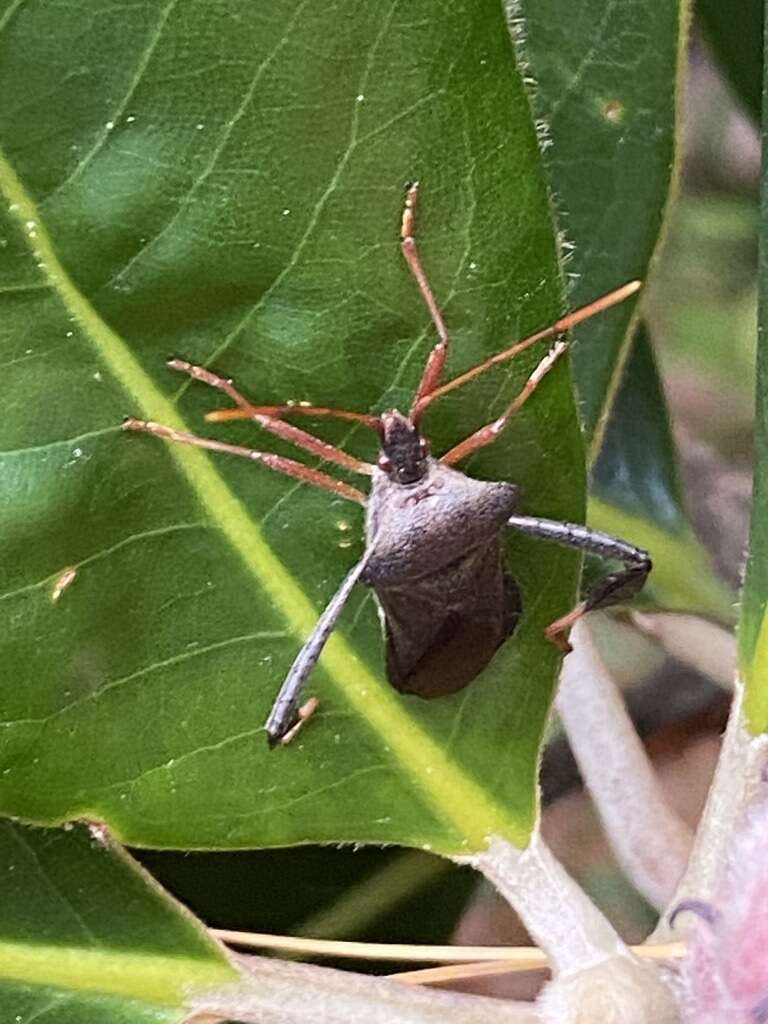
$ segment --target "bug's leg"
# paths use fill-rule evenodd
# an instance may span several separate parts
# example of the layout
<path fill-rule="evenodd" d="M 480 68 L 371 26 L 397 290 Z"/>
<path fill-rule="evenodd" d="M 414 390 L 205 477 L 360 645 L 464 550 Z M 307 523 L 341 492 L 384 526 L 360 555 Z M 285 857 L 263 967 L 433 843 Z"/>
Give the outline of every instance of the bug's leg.
<path fill-rule="evenodd" d="M 619 539 L 579 524 L 570 523 L 525 516 L 511 516 L 506 524 L 517 531 L 539 539 L 548 540 L 563 546 L 575 548 L 606 559 L 614 559 L 623 562 L 623 568 L 602 578 L 573 610 L 550 624 L 546 630 L 546 637 L 566 652 L 571 649 L 564 633 L 580 618 L 589 611 L 610 606 L 630 599 L 640 592 L 652 567 L 652 562 L 647 552 Z"/>
<path fill-rule="evenodd" d="M 128 417 L 124 420 L 122 426 L 124 430 L 148 433 L 172 441 L 243 457 L 264 465 L 273 470 L 325 489 L 342 497 L 365 505 L 367 500 L 364 494 L 355 488 L 324 473 L 293 460 L 273 453 L 260 451 L 211 439 L 203 438 L 151 421 L 144 421 Z"/>
<path fill-rule="evenodd" d="M 280 745 L 286 746 L 294 740 L 297 735 L 304 727 L 306 723 L 315 713 L 319 706 L 319 700 L 313 696 L 296 710 L 296 717 L 295 724 L 282 735 L 279 740 Z"/>
<path fill-rule="evenodd" d="M 623 301 L 638 291 L 642 286 L 642 281 L 634 280 L 610 292 L 587 305 L 569 313 L 550 325 L 507 348 L 467 371 L 433 390 L 418 400 L 412 411 L 412 415 L 420 416 L 431 403 L 445 394 L 466 383 L 498 364 L 507 361 L 540 341 L 563 334 L 580 323 L 605 310 Z"/>
<path fill-rule="evenodd" d="M 411 411 L 412 420 L 420 401 L 437 387 L 446 360 L 449 338 L 445 323 L 420 260 L 414 236 L 415 214 L 419 191 L 419 182 L 412 182 L 407 190 L 401 225 L 401 250 L 411 272 L 415 278 L 438 334 L 438 341 L 429 354 L 421 380 L 415 395 Z"/>
<path fill-rule="evenodd" d="M 527 380 L 523 388 L 500 417 L 482 427 L 441 457 L 440 461 L 447 465 L 451 465 L 468 456 L 478 449 L 493 442 L 507 425 L 509 421 L 535 391 L 541 381 L 552 368 L 567 348 L 566 341 L 558 341 L 544 358 L 539 363 Z"/>
<path fill-rule="evenodd" d="M 367 564 L 369 557 L 367 553 L 347 575 L 342 584 L 321 615 L 314 629 L 294 661 L 279 691 L 265 724 L 268 743 L 271 748 L 296 734 L 294 730 L 300 719 L 297 707 L 302 690 L 338 620 L 351 593 Z"/>
<path fill-rule="evenodd" d="M 175 357 L 168 360 L 169 368 L 182 372 L 197 380 L 225 393 L 255 422 L 266 431 L 302 449 L 354 472 L 370 476 L 373 470 L 373 466 L 349 455 L 340 449 L 285 421 L 260 413 L 252 414 L 253 407 L 235 387 L 231 381 L 201 367 Z"/>

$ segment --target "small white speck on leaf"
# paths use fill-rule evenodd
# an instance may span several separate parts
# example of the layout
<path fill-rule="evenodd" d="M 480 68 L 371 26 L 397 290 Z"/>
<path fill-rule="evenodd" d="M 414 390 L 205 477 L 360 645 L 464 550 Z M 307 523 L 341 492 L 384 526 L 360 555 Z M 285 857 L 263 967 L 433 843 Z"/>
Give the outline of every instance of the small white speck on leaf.
<path fill-rule="evenodd" d="M 51 601 L 56 602 L 60 599 L 62 595 L 73 583 L 77 575 L 77 569 L 74 567 L 66 567 L 57 578 L 54 584 L 51 594 Z"/>

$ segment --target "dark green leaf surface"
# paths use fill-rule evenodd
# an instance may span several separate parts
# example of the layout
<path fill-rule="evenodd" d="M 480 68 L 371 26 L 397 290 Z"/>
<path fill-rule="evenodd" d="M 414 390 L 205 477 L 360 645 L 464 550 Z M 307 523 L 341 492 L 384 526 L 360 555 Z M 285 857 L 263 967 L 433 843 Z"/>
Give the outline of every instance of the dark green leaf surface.
<path fill-rule="evenodd" d="M 634 543 L 650 550 L 655 568 L 642 595 L 665 609 L 705 614 L 727 622 L 733 619 L 733 595 L 714 573 L 705 551 L 694 535 L 683 509 L 677 474 L 676 458 L 658 371 L 645 326 L 641 322 L 633 338 L 621 381 L 603 435 L 601 450 L 593 467 L 588 516 L 590 523 L 608 532 L 632 538 Z"/>
<path fill-rule="evenodd" d="M 594 495 L 607 502 L 612 502 L 622 511 L 628 514 L 641 513 L 670 532 L 680 533 L 685 527 L 675 456 L 663 394 L 659 388 L 659 379 L 653 351 L 644 325 L 640 325 L 632 340 L 623 375 L 604 433 L 600 452 L 593 468 L 591 483 Z"/>
<path fill-rule="evenodd" d="M 123 853 L 92 838 L 84 826 L 68 831 L 34 829 L 7 823 L 0 825 L 0 897 L 4 911 L 0 923 L 0 1020 L 25 1023 L 40 1018 L 52 1024 L 89 1024 L 98 1021 L 107 1024 L 146 1024 L 181 1020 L 185 1017 L 184 1002 L 194 991 L 234 980 L 237 974 L 197 924 L 150 882 Z"/>
<path fill-rule="evenodd" d="M 739 632 L 741 669 L 746 685 L 745 711 L 748 725 L 755 734 L 768 731 L 768 686 L 765 681 L 768 668 L 768 519 L 765 512 L 768 495 L 768 353 L 766 349 L 768 342 L 768 167 L 766 161 L 768 127 L 764 119 L 762 125 L 763 155 L 759 239 L 757 377 L 755 422 L 753 498 L 750 543 L 742 600 Z M 763 95 L 768 91 L 768 75 L 765 76 Z"/>
<path fill-rule="evenodd" d="M 122 838 L 143 845 L 226 848 L 330 840 L 397 842 L 454 850 L 480 846 L 493 831 L 524 841 L 534 819 L 537 750 L 558 658 L 541 631 L 574 597 L 577 561 L 571 554 L 531 543 L 509 542 L 527 605 L 522 627 L 480 679 L 456 697 L 428 703 L 397 696 L 382 679 L 382 640 L 372 601 L 362 593 L 352 602 L 312 681 L 322 709 L 295 745 L 268 755 L 261 726 L 299 643 L 361 550 L 362 516 L 356 506 L 246 464 L 118 431 L 125 412 L 199 430 L 204 411 L 220 402 L 202 386 L 186 387 L 163 367 L 172 350 L 231 374 L 259 402 L 299 399 L 365 410 L 407 405 L 434 334 L 397 248 L 403 182 L 418 175 L 423 187 L 419 226 L 424 259 L 453 333 L 452 372 L 551 320 L 559 310 L 559 280 L 546 191 L 528 105 L 500 9 L 492 2 L 446 5 L 287 2 L 220 6 L 190 2 L 160 6 L 5 4 L 0 40 L 0 186 L 5 197 L 0 273 L 3 408 L 0 517 L 3 666 L 13 685 L 3 688 L 0 808 L 44 823 L 82 815 L 108 820 Z M 582 452 L 564 366 L 551 375 L 502 441 L 471 462 L 472 474 L 522 482 L 527 511 L 564 519 L 583 516 Z M 540 356 L 533 352 L 451 397 L 428 415 L 427 427 L 438 453 L 499 412 Z M 376 447 L 370 436 L 320 424 L 318 431 L 371 458 Z M 246 424 L 217 427 L 218 437 L 265 444 Z M 77 576 L 55 601 L 58 579 L 72 566 Z"/>
<path fill-rule="evenodd" d="M 760 124 L 763 68 L 763 34 L 764 6 L 762 0 L 731 0 L 727 5 L 718 0 L 697 0 L 696 11 L 705 31 L 706 35 L 735 91 L 756 124 Z"/>
<path fill-rule="evenodd" d="M 574 248 L 566 265 L 570 282 L 569 304 L 577 307 L 633 277 L 647 279 L 673 180 L 678 78 L 682 52 L 680 27 L 686 5 L 673 0 L 615 4 L 608 0 L 590 0 L 576 8 L 566 0 L 523 0 L 511 6 L 513 25 L 532 80 L 533 104 L 541 120 L 541 134 L 552 143 L 545 150 L 545 163 L 564 240 Z M 733 597 L 715 576 L 688 523 L 676 480 L 676 456 L 661 385 L 651 350 L 628 352 L 634 327 L 632 301 L 580 326 L 574 333 L 574 367 L 582 420 L 590 442 L 593 479 L 588 522 L 649 549 L 656 566 L 646 593 L 663 607 L 699 612 L 730 621 Z"/>
<path fill-rule="evenodd" d="M 478 875 L 470 868 L 460 868 L 445 859 L 415 850 L 365 848 L 353 849 L 307 846 L 290 849 L 196 853 L 152 850 L 137 851 L 141 862 L 157 880 L 211 927 L 321 938 L 393 943 L 444 944 L 450 942 L 462 913 L 478 883 Z M 376 960 L 333 961 L 323 957 L 322 964 L 363 972 L 392 973 L 399 968 Z"/>
<path fill-rule="evenodd" d="M 617 3 L 607 0 L 587 0 L 576 5 L 565 0 L 515 0 L 510 6 L 519 46 L 532 80 L 532 97 L 543 135 L 551 143 L 544 153 L 561 231 L 574 250 L 566 266 L 570 276 L 569 305 L 575 308 L 633 278 L 645 279 L 659 233 L 670 187 L 674 159 L 678 70 L 681 51 L 681 22 L 683 5 L 676 0 L 645 0 Z M 573 360 L 582 420 L 588 438 L 599 440 L 599 424 L 608 411 L 634 304 L 631 300 L 574 331 Z"/>

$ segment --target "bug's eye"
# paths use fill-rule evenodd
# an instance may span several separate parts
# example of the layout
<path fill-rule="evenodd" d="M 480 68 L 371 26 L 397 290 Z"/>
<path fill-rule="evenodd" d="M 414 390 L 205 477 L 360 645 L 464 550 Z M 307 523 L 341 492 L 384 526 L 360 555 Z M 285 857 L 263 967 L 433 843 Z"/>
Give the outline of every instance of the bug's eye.
<path fill-rule="evenodd" d="M 378 468 L 387 473 L 391 471 L 392 467 L 392 463 L 390 459 L 385 455 L 380 455 L 377 462 Z"/>

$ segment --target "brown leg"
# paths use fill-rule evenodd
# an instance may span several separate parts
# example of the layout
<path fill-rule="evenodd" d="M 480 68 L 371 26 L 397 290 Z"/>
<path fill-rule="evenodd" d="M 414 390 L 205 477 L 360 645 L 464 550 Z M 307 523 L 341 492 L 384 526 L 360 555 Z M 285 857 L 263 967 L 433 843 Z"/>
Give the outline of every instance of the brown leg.
<path fill-rule="evenodd" d="M 558 341 L 549 353 L 540 362 L 529 377 L 521 391 L 500 417 L 482 427 L 441 457 L 440 461 L 447 465 L 452 465 L 471 454 L 480 448 L 493 442 L 507 425 L 509 421 L 535 391 L 541 381 L 552 368 L 567 348 L 566 341 Z"/>
<path fill-rule="evenodd" d="M 273 470 L 322 488 L 347 499 L 365 506 L 367 500 L 364 494 L 355 488 L 320 471 L 274 453 L 264 452 L 205 438 L 179 431 L 155 422 L 127 418 L 122 425 L 123 429 L 151 434 L 171 441 L 183 443 L 210 450 L 241 456 L 264 465 Z"/>
<path fill-rule="evenodd" d="M 574 624 L 589 610 L 586 603 L 582 601 L 568 613 L 549 624 L 545 629 L 545 637 L 565 654 L 570 653 L 572 647 L 566 635 Z"/>
<path fill-rule="evenodd" d="M 436 388 L 419 399 L 412 413 L 419 417 L 432 402 L 498 364 L 516 356 L 541 340 L 563 334 L 580 323 L 624 300 L 637 292 L 642 286 L 642 282 L 635 280 L 568 314 L 549 326 L 520 341 L 457 377 Z"/>
<path fill-rule="evenodd" d="M 254 408 L 234 386 L 231 380 L 219 376 L 205 369 L 178 358 L 173 358 L 168 361 L 169 368 L 185 373 L 194 379 L 222 391 L 230 397 L 247 416 L 268 432 L 330 462 L 337 464 L 349 470 L 366 475 L 371 475 L 373 466 L 355 458 L 332 445 L 319 439 L 294 425 L 261 413 L 254 414 L 250 411 Z"/>
<path fill-rule="evenodd" d="M 434 390 L 439 382 L 446 359 L 449 340 L 447 329 L 419 257 L 414 235 L 415 213 L 418 198 L 419 182 L 413 182 L 407 191 L 401 226 L 401 250 L 409 268 L 416 280 L 438 334 L 438 342 L 430 353 L 415 396 L 411 412 L 411 418 L 415 423 L 414 414 L 420 401 Z"/>

